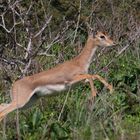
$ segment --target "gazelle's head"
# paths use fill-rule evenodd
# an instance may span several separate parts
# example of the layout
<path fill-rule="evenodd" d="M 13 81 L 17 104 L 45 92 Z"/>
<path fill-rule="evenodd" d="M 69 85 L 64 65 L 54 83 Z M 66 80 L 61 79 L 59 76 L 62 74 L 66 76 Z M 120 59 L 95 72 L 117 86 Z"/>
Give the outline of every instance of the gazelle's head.
<path fill-rule="evenodd" d="M 100 32 L 97 32 L 96 36 L 95 34 L 95 38 L 97 45 L 97 46 L 101 46 L 106 47 L 115 45 L 116 44 L 112 41 L 114 40 L 111 40 L 109 36 L 104 33 Z"/>

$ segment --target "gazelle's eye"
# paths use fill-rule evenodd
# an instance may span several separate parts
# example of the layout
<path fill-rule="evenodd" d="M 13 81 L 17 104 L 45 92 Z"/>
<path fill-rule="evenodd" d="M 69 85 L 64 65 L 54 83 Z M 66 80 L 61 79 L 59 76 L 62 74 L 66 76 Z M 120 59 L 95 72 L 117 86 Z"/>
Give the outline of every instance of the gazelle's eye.
<path fill-rule="evenodd" d="M 100 36 L 101 39 L 105 39 L 105 36 L 101 35 L 103 36 Z"/>

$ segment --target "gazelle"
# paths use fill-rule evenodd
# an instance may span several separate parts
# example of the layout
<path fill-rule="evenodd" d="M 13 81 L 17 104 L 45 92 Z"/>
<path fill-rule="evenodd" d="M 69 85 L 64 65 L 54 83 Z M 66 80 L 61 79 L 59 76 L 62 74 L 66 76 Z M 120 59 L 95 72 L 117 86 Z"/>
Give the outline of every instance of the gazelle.
<path fill-rule="evenodd" d="M 93 84 L 93 80 L 97 79 L 103 83 L 111 92 L 113 88 L 112 85 L 108 84 L 105 79 L 101 77 L 98 75 L 92 75 L 88 74 L 88 69 L 91 62 L 92 58 L 95 53 L 96 49 L 100 46 L 102 46 L 106 47 L 114 45 L 113 41 L 105 34 L 101 32 L 97 32 L 97 33 L 93 38 L 93 35 L 89 35 L 89 36 L 86 43 L 84 48 L 79 55 L 70 60 L 58 65 L 55 67 L 46 71 L 44 71 L 40 73 L 25 77 L 22 79 L 17 81 L 13 84 L 12 89 L 11 95 L 12 99 L 11 103 L 7 104 L 1 104 L 0 107 L 0 119 L 1 121 L 4 117 L 4 116 L 16 109 L 21 108 L 28 107 L 32 105 L 38 98 L 47 95 L 45 96 L 55 95 L 55 94 L 65 90 L 69 87 L 78 82 L 84 80 L 88 79 L 89 82 L 91 87 L 92 95 L 93 97 L 96 96 L 96 91 Z"/>

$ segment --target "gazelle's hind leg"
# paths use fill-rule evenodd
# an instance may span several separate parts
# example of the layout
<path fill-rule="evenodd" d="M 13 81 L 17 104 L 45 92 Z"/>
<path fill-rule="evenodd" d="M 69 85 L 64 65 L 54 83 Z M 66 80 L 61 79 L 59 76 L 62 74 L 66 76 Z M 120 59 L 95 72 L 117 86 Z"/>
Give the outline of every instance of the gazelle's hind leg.
<path fill-rule="evenodd" d="M 0 111 L 0 122 L 5 116 L 5 115 L 11 112 L 17 108 L 17 105 L 13 102 L 9 104 L 4 107 L 2 111 Z"/>
<path fill-rule="evenodd" d="M 16 101 L 12 101 L 10 104 L 6 104 L 3 106 L 2 107 L 1 109 L 0 107 L 0 121 L 9 113 L 19 108 L 24 109 L 26 109 L 32 106 L 32 104 L 34 104 L 38 99 L 37 95 L 34 94 L 29 100 L 30 101 L 24 102 L 19 102 L 17 103 Z"/>
<path fill-rule="evenodd" d="M 33 90 L 29 88 L 29 82 L 28 84 L 26 80 L 24 81 L 25 80 L 20 80 L 16 82 L 15 82 L 12 89 L 12 102 L 4 107 L 1 106 L 0 113 L 0 120 L 4 118 L 4 116 L 13 111 L 16 109 L 21 108 L 26 104 L 28 103 L 30 99 L 34 94 L 32 91 Z"/>
<path fill-rule="evenodd" d="M 6 108 L 9 104 L 0 104 L 0 112 Z"/>

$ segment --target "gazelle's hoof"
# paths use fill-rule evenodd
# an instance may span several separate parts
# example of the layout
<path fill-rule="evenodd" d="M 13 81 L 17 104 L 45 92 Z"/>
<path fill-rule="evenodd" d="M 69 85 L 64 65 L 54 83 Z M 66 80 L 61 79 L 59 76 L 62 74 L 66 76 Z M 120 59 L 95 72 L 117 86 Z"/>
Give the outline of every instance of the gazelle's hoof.
<path fill-rule="evenodd" d="M 110 93 L 113 93 L 113 86 L 111 85 L 109 85 L 108 88 L 110 91 Z"/>
<path fill-rule="evenodd" d="M 92 98 L 96 97 L 97 93 L 98 92 L 93 92 L 91 93 L 92 97 Z"/>

